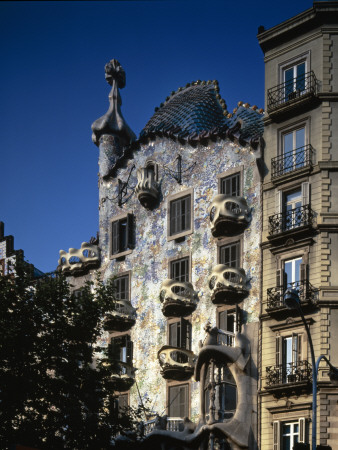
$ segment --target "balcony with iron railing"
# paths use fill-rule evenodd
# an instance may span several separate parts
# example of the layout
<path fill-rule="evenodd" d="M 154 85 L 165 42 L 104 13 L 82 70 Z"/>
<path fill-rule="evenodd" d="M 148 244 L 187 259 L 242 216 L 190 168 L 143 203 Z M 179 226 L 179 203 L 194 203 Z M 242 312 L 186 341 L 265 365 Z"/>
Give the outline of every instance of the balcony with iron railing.
<path fill-rule="evenodd" d="M 306 205 L 300 206 L 288 211 L 273 215 L 269 217 L 269 221 L 268 230 L 269 234 L 268 239 L 271 241 L 280 239 L 280 235 L 284 233 L 298 235 L 305 234 L 313 230 L 315 223 L 315 214 L 308 204 Z"/>
<path fill-rule="evenodd" d="M 265 389 L 268 391 L 275 391 L 276 393 L 283 394 L 288 392 L 292 392 L 296 394 L 311 388 L 312 380 L 312 370 L 311 363 L 310 365 L 306 359 L 302 361 L 298 361 L 294 363 L 289 363 L 266 367 L 266 378 Z"/>
<path fill-rule="evenodd" d="M 271 159 L 271 178 L 273 182 L 282 178 L 287 177 L 296 173 L 300 173 L 307 172 L 311 170 L 314 158 L 314 151 L 311 145 L 308 144 L 278 156 Z"/>
<path fill-rule="evenodd" d="M 290 80 L 289 80 L 267 90 L 267 108 L 269 115 L 272 119 L 278 119 L 278 118 L 291 113 L 305 107 L 313 105 L 317 99 L 318 89 L 318 82 L 313 71 L 311 71 Z"/>
<path fill-rule="evenodd" d="M 267 289 L 267 297 L 266 312 L 271 315 L 280 314 L 281 310 L 287 311 L 284 300 L 284 296 L 287 289 L 293 289 L 298 291 L 298 293 L 302 308 L 308 307 L 312 307 L 316 305 L 318 300 L 318 289 L 312 286 L 308 280 L 304 280 L 291 283 L 288 283 L 286 287 L 280 286 L 274 287 Z M 290 310 L 288 310 L 288 314 L 291 314 Z"/>
<path fill-rule="evenodd" d="M 159 350 L 158 354 L 158 358 L 161 368 L 161 373 L 164 379 L 169 379 L 183 381 L 190 379 L 194 372 L 196 358 L 193 352 L 187 349 L 165 345 Z"/>

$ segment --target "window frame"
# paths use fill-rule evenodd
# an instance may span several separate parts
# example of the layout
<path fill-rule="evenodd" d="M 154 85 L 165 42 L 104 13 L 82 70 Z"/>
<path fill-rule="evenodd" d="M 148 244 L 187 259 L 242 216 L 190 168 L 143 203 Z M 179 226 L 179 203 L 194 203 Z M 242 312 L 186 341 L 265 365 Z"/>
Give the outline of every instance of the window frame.
<path fill-rule="evenodd" d="M 191 316 L 185 318 L 182 317 L 169 319 L 167 321 L 167 339 L 168 345 L 186 350 L 187 350 L 191 351 L 192 345 L 192 331 Z M 180 325 L 181 331 L 182 329 L 182 325 L 185 321 L 186 325 L 188 325 L 184 341 L 186 345 L 188 340 L 188 345 L 184 346 L 177 346 L 171 345 L 170 340 L 171 342 L 171 330 L 173 325 Z M 180 331 L 181 335 L 180 338 L 181 343 L 182 341 L 182 332 Z"/>
<path fill-rule="evenodd" d="M 194 191 L 192 187 L 181 192 L 174 194 L 168 196 L 167 201 L 167 241 L 177 240 L 182 238 L 193 233 L 194 229 Z M 172 202 L 182 199 L 190 196 L 190 224 L 189 228 L 185 229 L 185 230 L 175 234 L 171 234 L 171 206 Z"/>
<path fill-rule="evenodd" d="M 239 174 L 239 197 L 243 197 L 244 181 L 244 168 L 242 167 L 234 167 L 236 168 L 228 169 L 227 171 L 217 174 L 218 184 L 218 193 L 221 194 L 222 188 L 221 190 L 223 180 L 229 177 L 233 177 L 235 175 Z"/>
<path fill-rule="evenodd" d="M 115 285 L 116 280 L 123 278 L 127 278 L 127 297 L 129 298 L 125 299 L 120 299 L 116 298 L 116 300 L 120 300 L 129 302 L 130 304 L 131 302 L 131 271 L 126 271 L 114 275 L 114 287 Z"/>
<path fill-rule="evenodd" d="M 275 414 L 273 414 L 272 428 L 273 450 L 282 450 L 283 437 L 282 430 L 283 425 L 286 425 L 291 423 L 295 424 L 297 423 L 299 428 L 298 431 L 298 443 L 307 443 L 309 438 L 308 421 L 308 417 L 306 417 L 305 414 L 308 416 L 311 408 L 311 404 L 309 404 L 308 410 L 300 412 L 303 416 L 292 414 L 289 410 L 283 409 L 283 412 Z M 293 445 L 289 448 L 292 449 Z M 270 408 L 267 409 L 270 410 Z"/>
<path fill-rule="evenodd" d="M 285 83 L 285 72 L 291 68 L 293 68 L 300 64 L 305 63 L 305 68 L 304 73 L 306 74 L 311 71 L 311 53 L 310 51 L 306 51 L 279 64 L 278 71 L 279 84 Z M 289 100 L 284 100 L 283 104 L 284 103 L 285 103 Z M 291 91 L 295 93 L 295 90 Z"/>
<path fill-rule="evenodd" d="M 134 246 L 134 238 L 130 236 L 134 234 L 134 225 L 135 217 L 133 213 L 130 213 L 126 213 L 120 214 L 111 218 L 110 222 L 109 231 L 109 255 L 110 259 L 116 259 L 121 258 L 133 252 Z M 126 249 L 118 252 L 119 253 L 113 253 L 113 224 L 117 222 L 122 222 L 123 220 L 127 220 L 126 237 Z"/>
<path fill-rule="evenodd" d="M 187 260 L 188 276 L 188 280 L 185 282 L 191 282 L 192 269 L 191 262 L 191 256 L 189 253 L 188 255 L 182 256 L 178 258 L 177 257 L 171 258 L 168 261 L 168 270 L 169 278 L 172 280 L 180 281 L 178 280 L 176 280 L 173 276 L 173 264 L 177 263 L 183 260 Z"/>
<path fill-rule="evenodd" d="M 175 382 L 171 382 L 167 384 L 166 394 L 167 400 L 167 414 L 169 418 L 177 418 L 184 419 L 184 417 L 188 417 L 189 419 L 191 412 L 191 387 L 189 382 L 185 383 Z M 170 405 L 171 407 L 170 400 L 170 391 L 171 389 L 181 387 L 181 386 L 187 388 L 187 392 L 186 396 L 187 400 L 186 410 L 188 414 L 186 415 L 188 416 L 171 416 L 170 413 Z"/>
<path fill-rule="evenodd" d="M 242 236 L 234 236 L 232 237 L 228 237 L 221 239 L 217 240 L 216 245 L 217 243 L 217 264 L 224 264 L 222 263 L 221 262 L 221 248 L 230 245 L 228 246 L 238 243 L 239 247 L 239 264 L 236 268 L 241 268 L 243 263 L 243 241 Z"/>
<path fill-rule="evenodd" d="M 125 337 L 130 344 L 130 352 L 128 356 L 128 343 L 126 346 L 126 361 L 123 361 L 123 359 L 115 360 L 117 362 L 122 362 L 126 364 L 129 364 L 132 368 L 133 366 L 134 354 L 134 342 L 131 338 L 131 336 L 130 332 L 114 332 L 109 334 L 109 345 L 112 345 L 112 340 L 115 339 L 121 339 Z M 120 350 L 121 350 L 122 346 L 119 346 Z"/>

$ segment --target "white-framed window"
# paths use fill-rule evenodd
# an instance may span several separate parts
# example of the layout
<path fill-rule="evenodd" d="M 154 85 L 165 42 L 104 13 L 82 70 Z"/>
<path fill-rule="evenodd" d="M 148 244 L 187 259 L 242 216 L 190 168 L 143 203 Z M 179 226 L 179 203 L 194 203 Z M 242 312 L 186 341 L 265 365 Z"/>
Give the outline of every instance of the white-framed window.
<path fill-rule="evenodd" d="M 310 70 L 310 52 L 305 52 L 305 53 L 296 57 L 280 65 L 280 83 L 283 83 L 284 93 L 283 91 L 284 102 L 290 101 L 306 93 L 308 88 L 307 74 Z"/>
<path fill-rule="evenodd" d="M 304 123 L 302 125 L 293 129 L 285 131 L 281 135 L 281 147 L 282 151 L 283 159 L 282 158 L 283 165 L 282 169 L 284 174 L 301 168 L 308 164 L 310 156 L 308 153 L 310 151 L 307 145 L 307 131 Z"/>
<path fill-rule="evenodd" d="M 302 333 L 294 333 L 284 336 L 276 336 L 276 362 L 278 377 L 278 384 L 292 383 L 302 381 L 302 376 L 304 376 L 304 380 L 306 380 L 307 372 L 306 373 L 307 364 L 302 362 L 302 355 L 303 337 Z"/>
<path fill-rule="evenodd" d="M 310 200 L 310 186 L 309 182 L 303 182 L 300 186 L 283 191 L 284 190 L 276 190 L 276 214 L 280 216 L 274 226 L 278 232 L 286 231 L 297 228 L 301 226 L 308 225 L 310 220 L 309 212 Z"/>
<path fill-rule="evenodd" d="M 285 421 L 273 420 L 273 450 L 293 450 L 295 443 L 305 443 L 307 439 L 306 420 L 304 417 L 296 420 Z"/>

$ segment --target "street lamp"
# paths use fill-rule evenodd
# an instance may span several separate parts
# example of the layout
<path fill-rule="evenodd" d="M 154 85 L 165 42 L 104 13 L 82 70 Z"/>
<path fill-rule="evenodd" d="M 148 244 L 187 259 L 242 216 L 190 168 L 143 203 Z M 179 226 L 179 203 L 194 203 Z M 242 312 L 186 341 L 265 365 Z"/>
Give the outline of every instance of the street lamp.
<path fill-rule="evenodd" d="M 317 380 L 319 365 L 322 359 L 326 361 L 330 368 L 329 374 L 330 380 L 334 385 L 338 385 L 338 369 L 332 365 L 328 359 L 324 355 L 320 355 L 316 363 L 315 359 L 314 350 L 311 336 L 309 328 L 304 316 L 300 301 L 298 290 L 294 289 L 287 289 L 284 296 L 284 302 L 287 308 L 292 309 L 298 310 L 304 324 L 308 339 L 310 347 L 311 354 L 312 372 L 312 386 L 313 400 L 312 423 L 312 450 L 316 450 L 316 435 L 317 413 Z"/>

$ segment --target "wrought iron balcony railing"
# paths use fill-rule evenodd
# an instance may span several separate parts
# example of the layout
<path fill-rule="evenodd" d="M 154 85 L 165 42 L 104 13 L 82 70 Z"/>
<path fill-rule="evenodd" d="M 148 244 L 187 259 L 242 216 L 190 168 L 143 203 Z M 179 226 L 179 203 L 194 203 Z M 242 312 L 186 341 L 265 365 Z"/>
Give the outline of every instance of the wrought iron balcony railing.
<path fill-rule="evenodd" d="M 177 417 L 158 417 L 145 422 L 144 427 L 144 434 L 146 435 L 156 429 L 160 429 L 170 431 L 183 431 L 184 426 L 184 422 L 183 418 Z"/>
<path fill-rule="evenodd" d="M 314 224 L 314 212 L 311 210 L 310 205 L 304 205 L 285 212 L 273 215 L 269 217 L 269 235 L 272 236 L 279 234 L 283 232 L 295 229 L 301 227 L 305 226 L 312 227 Z"/>
<path fill-rule="evenodd" d="M 317 80 L 313 71 L 311 71 L 306 73 L 291 80 L 289 80 L 269 89 L 267 93 L 268 99 L 268 112 L 273 111 L 282 106 L 295 102 L 306 95 L 316 95 L 318 90 L 318 84 Z"/>
<path fill-rule="evenodd" d="M 307 360 L 299 361 L 295 363 L 290 363 L 273 366 L 266 367 L 266 386 L 273 386 L 292 383 L 311 382 L 312 380 L 312 369 L 310 365 Z"/>
<path fill-rule="evenodd" d="M 284 300 L 284 295 L 287 289 L 297 289 L 298 293 L 301 303 L 308 302 L 315 304 L 317 299 L 318 289 L 312 286 L 308 280 L 288 283 L 286 287 L 280 286 L 275 287 L 267 289 L 267 310 L 271 310 L 285 307 Z"/>
<path fill-rule="evenodd" d="M 312 146 L 309 144 L 288 152 L 276 157 L 272 158 L 271 163 L 271 175 L 272 179 L 276 178 L 281 176 L 295 171 L 307 167 L 311 167 L 313 162 L 313 156 L 314 152 Z"/>

